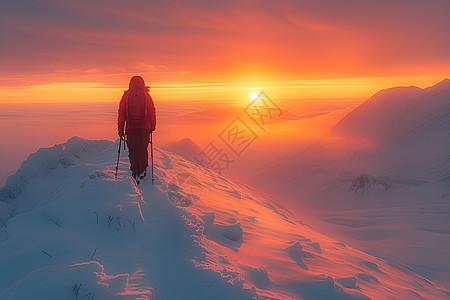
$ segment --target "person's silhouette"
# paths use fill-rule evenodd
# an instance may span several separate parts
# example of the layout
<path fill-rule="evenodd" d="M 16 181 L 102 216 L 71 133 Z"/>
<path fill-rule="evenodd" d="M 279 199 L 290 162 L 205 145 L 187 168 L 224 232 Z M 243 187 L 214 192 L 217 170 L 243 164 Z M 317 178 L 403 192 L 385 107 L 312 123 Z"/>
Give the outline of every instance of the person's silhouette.
<path fill-rule="evenodd" d="M 130 168 L 132 172 L 132 176 L 136 179 L 138 177 L 142 178 L 145 177 L 148 165 L 148 145 L 150 141 L 150 133 L 154 131 L 156 126 L 156 116 L 154 103 L 149 93 L 149 88 L 145 86 L 143 78 L 139 76 L 133 76 L 130 81 L 128 90 L 124 92 L 119 105 L 118 120 L 118 133 L 121 140 L 125 139 L 129 150 Z"/>

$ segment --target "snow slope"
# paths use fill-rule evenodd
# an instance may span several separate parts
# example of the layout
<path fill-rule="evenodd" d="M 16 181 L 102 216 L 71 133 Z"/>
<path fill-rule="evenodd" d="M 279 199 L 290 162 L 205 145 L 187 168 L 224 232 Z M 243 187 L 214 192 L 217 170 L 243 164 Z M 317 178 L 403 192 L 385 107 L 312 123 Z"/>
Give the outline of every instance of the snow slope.
<path fill-rule="evenodd" d="M 154 186 L 146 179 L 138 187 L 129 175 L 127 155 L 123 151 L 118 176 L 114 177 L 118 142 L 117 141 L 88 159 L 63 167 L 64 159 L 50 170 L 42 167 L 53 161 L 56 148 L 42 151 L 48 155 L 32 155 L 17 173 L 34 175 L 25 182 L 22 191 L 8 202 L 11 207 L 28 207 L 29 209 L 10 218 L 0 232 L 0 299 L 241 299 L 449 299 L 450 293 L 434 283 L 412 272 L 407 266 L 394 264 L 363 253 L 316 232 L 268 197 L 242 184 L 234 182 L 170 153 L 155 149 L 156 182 Z M 32 198 L 46 178 L 55 183 L 47 195 L 37 194 L 39 200 Z M 82 145 L 96 143 L 77 139 L 67 142 Z M 8 183 L 1 191 L 10 189 Z"/>
<path fill-rule="evenodd" d="M 107 148 L 112 142 L 104 140 L 97 141 L 87 140 L 77 137 L 73 137 L 65 143 L 49 148 L 42 148 L 24 161 L 16 174 L 9 176 L 4 186 L 0 190 L 0 225 L 4 224 L 7 218 L 14 215 L 32 210 L 38 203 L 50 195 L 56 187 L 57 182 L 61 173 L 68 168 L 87 160 L 97 153 Z"/>

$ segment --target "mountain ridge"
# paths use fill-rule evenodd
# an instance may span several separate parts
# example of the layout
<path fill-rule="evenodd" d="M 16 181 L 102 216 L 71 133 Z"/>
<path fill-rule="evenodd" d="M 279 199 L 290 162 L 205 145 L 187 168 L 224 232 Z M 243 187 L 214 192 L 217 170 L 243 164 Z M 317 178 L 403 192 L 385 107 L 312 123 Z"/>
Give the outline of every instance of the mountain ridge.
<path fill-rule="evenodd" d="M 401 174 L 395 174 L 394 170 L 409 169 L 413 177 L 427 176 L 423 179 L 439 178 L 445 176 L 446 165 L 436 169 L 436 175 L 430 174 L 429 168 L 415 168 L 414 172 L 408 165 L 419 165 L 428 162 L 434 165 L 436 161 L 448 161 L 447 157 L 450 150 L 450 80 L 446 79 L 431 87 L 423 89 L 415 87 L 400 87 L 383 90 L 377 93 L 347 115 L 330 130 L 329 134 L 321 138 L 299 153 L 284 159 L 276 166 L 270 166 L 264 173 L 257 176 L 252 180 L 255 184 L 268 191 L 272 181 L 272 186 L 280 192 L 297 190 L 302 187 L 302 181 L 305 185 L 312 184 L 314 180 L 322 180 L 318 174 L 333 173 L 329 179 L 344 172 L 352 172 L 356 176 L 363 173 L 367 173 L 377 176 L 406 176 L 405 171 Z M 387 103 L 388 109 L 380 104 Z M 274 180 L 267 181 L 268 176 Z"/>

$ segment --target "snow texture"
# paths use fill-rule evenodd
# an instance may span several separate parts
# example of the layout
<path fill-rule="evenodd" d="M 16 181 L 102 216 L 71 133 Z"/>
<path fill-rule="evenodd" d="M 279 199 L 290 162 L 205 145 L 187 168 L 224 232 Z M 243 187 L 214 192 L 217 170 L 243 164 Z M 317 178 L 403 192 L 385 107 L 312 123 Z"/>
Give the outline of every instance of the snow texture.
<path fill-rule="evenodd" d="M 0 230 L 0 300 L 53 299 L 333 299 L 379 299 L 384 297 L 399 299 L 446 299 L 446 291 L 406 268 L 378 259 L 319 234 L 276 203 L 259 192 L 182 159 L 178 156 L 155 149 L 155 185 L 145 178 L 138 187 L 130 176 L 126 154 L 122 152 L 117 180 L 115 174 L 118 143 L 96 142 L 75 138 L 49 149 L 42 149 L 28 158 L 16 175 L 10 177 L 1 194 L 14 212 Z M 179 199 L 191 199 L 181 203 Z M 45 193 L 38 189 L 42 185 Z"/>

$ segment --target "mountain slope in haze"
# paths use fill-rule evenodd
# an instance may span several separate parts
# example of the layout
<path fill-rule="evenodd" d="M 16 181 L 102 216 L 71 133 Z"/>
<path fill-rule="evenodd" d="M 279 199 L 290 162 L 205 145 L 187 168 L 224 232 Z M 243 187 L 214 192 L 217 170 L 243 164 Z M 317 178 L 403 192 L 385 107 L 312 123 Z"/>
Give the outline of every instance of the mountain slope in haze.
<path fill-rule="evenodd" d="M 183 139 L 178 141 L 166 143 L 162 148 L 162 149 L 176 154 L 192 162 L 195 162 L 195 158 L 198 158 L 198 156 L 202 150 L 201 149 L 197 144 L 190 139 L 189 138 L 185 138 Z"/>
<path fill-rule="evenodd" d="M 396 175 L 395 168 L 408 167 L 423 162 L 429 162 L 433 160 L 444 160 L 449 159 L 450 149 L 450 80 L 446 79 L 431 88 L 421 89 L 415 87 L 403 88 L 397 88 L 380 92 L 345 117 L 333 128 L 332 133 L 371 140 L 376 144 L 371 148 L 363 149 L 355 154 L 353 160 L 365 165 L 377 165 L 376 172 Z M 405 176 L 416 176 L 431 179 L 420 165 L 414 172 L 411 167 Z M 443 170 L 436 170 L 438 176 L 444 174 Z"/>
<path fill-rule="evenodd" d="M 59 165 L 47 171 L 39 167 L 53 160 L 52 150 L 47 150 L 48 156 L 30 156 L 19 172 L 36 174 L 33 178 L 27 181 L 18 196 L 10 199 L 9 205 L 26 207 L 25 202 L 32 201 L 34 205 L 26 212 L 18 214 L 9 219 L 0 231 L 0 299 L 157 299 L 379 299 L 383 298 L 406 299 L 445 299 L 450 297 L 448 291 L 409 270 L 407 266 L 390 263 L 354 249 L 316 232 L 270 198 L 242 184 L 238 184 L 177 156 L 155 148 L 155 186 L 147 179 L 137 186 L 129 174 L 126 153 L 122 153 L 118 177 L 114 177 L 118 142 L 117 141 L 87 160 L 66 167 Z M 56 182 L 51 192 L 36 203 L 32 195 L 40 189 L 34 181 L 43 182 L 47 179 Z M 80 140 L 80 143 L 91 144 L 94 142 Z M 12 188 L 7 183 L 2 190 Z M 29 195 L 21 197 L 26 190 Z"/>
<path fill-rule="evenodd" d="M 304 206 L 321 207 L 325 204 L 330 208 L 378 207 L 388 205 L 395 205 L 441 203 L 447 201 L 450 163 L 450 80 L 446 79 L 433 87 L 422 89 L 415 87 L 403 87 L 388 89 L 379 92 L 351 112 L 333 127 L 329 134 L 303 151 L 268 169 L 253 181 L 266 190 L 292 199 L 297 198 Z M 410 194 L 426 194 L 430 197 L 416 197 L 409 199 L 402 198 L 403 193 Z M 334 201 L 337 192 L 340 197 L 346 197 L 347 201 Z M 362 188 L 365 195 L 365 201 L 361 201 Z M 425 193 L 418 191 L 424 188 Z"/>

